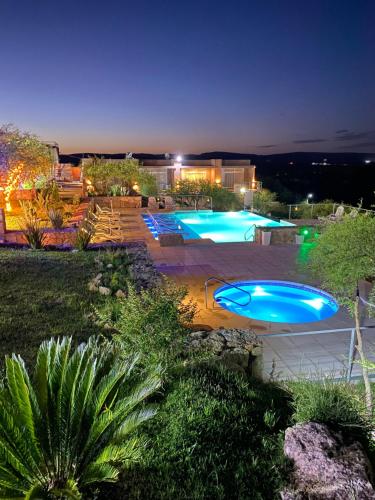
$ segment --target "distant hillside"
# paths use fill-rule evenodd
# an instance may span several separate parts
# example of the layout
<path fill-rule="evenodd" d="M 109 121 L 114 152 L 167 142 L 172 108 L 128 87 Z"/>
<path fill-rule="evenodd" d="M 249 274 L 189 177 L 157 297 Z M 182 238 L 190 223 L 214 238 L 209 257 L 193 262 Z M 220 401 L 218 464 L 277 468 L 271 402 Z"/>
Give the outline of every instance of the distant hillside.
<path fill-rule="evenodd" d="M 280 154 L 261 155 L 250 153 L 241 153 L 231 152 L 215 151 L 213 152 L 207 152 L 199 154 L 184 154 L 184 158 L 192 160 L 221 158 L 222 159 L 250 159 L 252 163 L 257 165 L 270 164 L 285 164 L 291 162 L 303 164 L 322 163 L 325 158 L 327 163 L 341 165 L 357 165 L 368 160 L 375 162 L 375 153 L 335 153 L 313 152 L 295 152 Z M 60 161 L 63 163 L 68 163 L 78 164 L 81 158 L 85 158 L 94 156 L 106 158 L 114 158 L 118 159 L 125 158 L 126 153 L 117 153 L 113 154 L 96 152 L 79 152 L 81 153 L 64 154 L 60 154 Z M 133 157 L 140 159 L 165 159 L 165 154 L 137 153 L 133 153 Z M 173 153 L 169 154 L 173 159 Z"/>
<path fill-rule="evenodd" d="M 231 152 L 208 152 L 197 155 L 193 154 L 186 154 L 183 158 L 193 160 L 218 158 L 225 159 L 249 159 L 257 168 L 257 178 L 263 182 L 264 187 L 276 192 L 281 202 L 294 203 L 306 199 L 307 193 L 313 193 L 315 202 L 326 199 L 332 199 L 339 202 L 343 201 L 352 204 L 356 204 L 363 198 L 363 206 L 369 208 L 375 203 L 375 154 L 355 153 L 324 153 L 296 152 L 281 154 L 264 155 L 235 153 Z M 78 165 L 81 158 L 93 156 L 108 158 L 124 158 L 127 154 L 76 153 L 69 155 L 60 155 L 60 161 Z M 141 161 L 145 159 L 164 159 L 164 154 L 154 154 L 136 153 L 132 155 Z"/>

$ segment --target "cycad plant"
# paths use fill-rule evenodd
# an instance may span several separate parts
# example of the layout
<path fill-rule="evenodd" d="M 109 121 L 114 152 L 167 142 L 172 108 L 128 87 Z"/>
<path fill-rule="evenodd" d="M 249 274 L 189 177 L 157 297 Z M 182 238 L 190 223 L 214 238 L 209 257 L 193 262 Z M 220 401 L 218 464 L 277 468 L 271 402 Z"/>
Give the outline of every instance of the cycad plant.
<path fill-rule="evenodd" d="M 141 383 L 134 374 L 137 355 L 125 360 L 116 355 L 109 344 L 99 346 L 95 339 L 81 345 L 73 351 L 71 337 L 43 342 L 39 349 L 33 380 L 29 376 L 22 359 L 15 355 L 6 358 L 6 376 L 0 392 L 0 498 L 44 499 L 61 498 L 80 499 L 82 488 L 96 483 L 116 481 L 121 470 L 140 458 L 145 442 L 134 432 L 140 424 L 154 415 L 155 409 L 144 401 L 161 385 L 158 371 L 151 372 Z"/>

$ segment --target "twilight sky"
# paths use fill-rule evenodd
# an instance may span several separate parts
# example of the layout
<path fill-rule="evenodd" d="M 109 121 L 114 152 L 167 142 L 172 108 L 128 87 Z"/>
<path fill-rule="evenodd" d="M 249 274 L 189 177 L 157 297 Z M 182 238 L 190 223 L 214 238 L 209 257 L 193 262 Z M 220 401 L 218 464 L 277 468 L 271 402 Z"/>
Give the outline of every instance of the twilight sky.
<path fill-rule="evenodd" d="M 292 151 L 344 151 L 375 152 L 375 0 L 101 0 L 0 0 L 0 123 L 12 123 L 19 127 L 36 133 L 44 139 L 58 141 L 63 152 L 93 151 L 100 152 L 199 152 L 217 150 L 267 154 Z"/>

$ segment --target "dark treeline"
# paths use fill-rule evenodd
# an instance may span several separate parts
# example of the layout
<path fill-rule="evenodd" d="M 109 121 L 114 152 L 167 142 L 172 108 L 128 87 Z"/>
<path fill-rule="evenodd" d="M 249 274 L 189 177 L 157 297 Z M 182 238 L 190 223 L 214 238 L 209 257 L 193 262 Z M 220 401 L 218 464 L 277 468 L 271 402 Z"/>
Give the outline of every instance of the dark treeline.
<path fill-rule="evenodd" d="M 313 201 L 320 201 L 328 199 L 355 205 L 363 198 L 363 207 L 370 208 L 375 202 L 375 165 L 315 165 L 298 163 L 292 165 L 288 164 L 284 165 L 277 164 L 259 165 L 257 169 L 257 178 L 263 182 L 263 186 L 277 193 L 279 200 L 288 203 L 294 203 L 305 200 L 308 193 L 314 193 Z"/>

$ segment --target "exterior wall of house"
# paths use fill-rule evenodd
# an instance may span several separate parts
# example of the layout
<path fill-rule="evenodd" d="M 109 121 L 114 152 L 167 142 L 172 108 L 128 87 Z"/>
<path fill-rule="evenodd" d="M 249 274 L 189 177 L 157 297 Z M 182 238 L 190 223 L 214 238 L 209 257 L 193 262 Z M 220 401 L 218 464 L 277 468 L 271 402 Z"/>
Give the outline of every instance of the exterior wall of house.
<path fill-rule="evenodd" d="M 255 178 L 255 166 L 250 164 L 250 160 L 223 160 L 219 159 L 199 160 L 185 160 L 178 162 L 173 159 L 164 159 L 162 160 L 145 160 L 141 161 L 141 168 L 155 176 L 157 180 L 158 187 L 162 190 L 170 188 L 176 185 L 179 180 L 206 180 L 212 183 L 216 183 L 230 190 L 238 191 L 243 187 L 249 189 L 254 188 Z M 92 158 L 83 158 L 80 165 L 83 166 L 91 162 Z M 107 159 L 108 162 L 123 161 L 120 159 Z"/>

